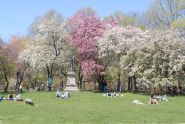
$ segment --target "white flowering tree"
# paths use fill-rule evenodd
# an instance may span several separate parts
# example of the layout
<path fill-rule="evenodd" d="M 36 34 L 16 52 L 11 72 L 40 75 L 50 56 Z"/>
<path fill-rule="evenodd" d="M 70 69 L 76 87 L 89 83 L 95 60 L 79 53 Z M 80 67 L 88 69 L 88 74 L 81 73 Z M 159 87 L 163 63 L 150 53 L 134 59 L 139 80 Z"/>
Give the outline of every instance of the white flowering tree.
<path fill-rule="evenodd" d="M 122 56 L 121 61 L 121 65 L 123 65 L 123 69 L 126 70 L 128 75 L 130 76 L 134 75 L 137 79 L 138 86 L 142 86 L 148 88 L 152 88 L 152 89 L 160 86 L 164 86 L 177 85 L 180 83 L 184 82 L 185 78 L 184 79 L 185 71 L 185 43 L 183 38 L 178 36 L 180 33 L 176 31 L 167 31 L 165 32 L 158 31 L 154 32 L 150 32 L 146 33 L 146 40 L 142 40 L 142 42 L 129 50 L 126 55 Z"/>
<path fill-rule="evenodd" d="M 111 71 L 112 69 L 113 68 L 118 67 L 117 79 L 118 85 L 117 84 L 117 89 L 119 89 L 120 83 L 120 71 L 119 73 L 120 67 L 120 58 L 125 55 L 126 55 L 129 50 L 137 44 L 141 43 L 144 39 L 145 41 L 145 36 L 144 32 L 140 29 L 139 28 L 131 27 L 127 26 L 129 27 L 112 27 L 106 31 L 105 32 L 103 36 L 98 40 L 98 44 L 99 52 L 102 59 L 103 57 L 105 64 Z M 128 82 L 131 83 L 131 80 L 129 76 L 130 81 Z M 131 85 L 130 83 L 129 86 Z"/>
<path fill-rule="evenodd" d="M 33 33 L 32 41 L 28 43 L 27 47 L 20 53 L 19 58 L 21 61 L 25 61 L 29 63 L 32 67 L 39 68 L 41 68 L 46 67 L 47 71 L 48 85 L 49 90 L 51 90 L 51 85 L 53 78 L 53 71 L 54 65 L 61 64 L 59 63 L 64 62 L 69 50 L 68 45 L 67 38 L 67 34 L 65 31 L 63 20 L 61 15 L 60 15 L 54 11 L 50 11 L 47 13 L 32 24 L 32 35 Z"/>

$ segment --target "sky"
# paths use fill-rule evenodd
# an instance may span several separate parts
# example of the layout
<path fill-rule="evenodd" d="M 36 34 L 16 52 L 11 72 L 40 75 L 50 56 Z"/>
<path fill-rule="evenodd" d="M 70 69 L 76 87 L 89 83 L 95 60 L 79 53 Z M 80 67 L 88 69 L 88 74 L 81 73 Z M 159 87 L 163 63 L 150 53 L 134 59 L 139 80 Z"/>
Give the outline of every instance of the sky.
<path fill-rule="evenodd" d="M 5 42 L 9 40 L 11 36 L 16 35 L 20 36 L 22 35 L 26 35 L 31 24 L 34 21 L 36 17 L 44 15 L 47 11 L 52 10 L 50 9 L 55 10 L 63 15 L 65 19 L 71 17 L 75 12 L 77 10 L 84 7 L 90 7 L 94 9 L 97 13 L 98 15 L 102 17 L 107 16 L 111 14 L 116 11 L 121 11 L 125 13 L 132 12 L 142 12 L 148 9 L 150 6 L 153 0 L 1 0 L 0 7 L 0 38 L 2 38 Z"/>

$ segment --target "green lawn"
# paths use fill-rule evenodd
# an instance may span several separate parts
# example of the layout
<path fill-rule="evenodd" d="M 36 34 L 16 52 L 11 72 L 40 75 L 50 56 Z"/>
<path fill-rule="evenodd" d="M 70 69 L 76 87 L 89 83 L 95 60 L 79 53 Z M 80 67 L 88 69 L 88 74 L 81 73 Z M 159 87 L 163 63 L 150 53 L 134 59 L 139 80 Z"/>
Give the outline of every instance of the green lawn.
<path fill-rule="evenodd" d="M 156 123 L 185 123 L 185 97 L 183 96 L 173 97 L 169 97 L 171 101 L 167 102 L 164 101 L 159 103 L 159 105 L 137 105 L 131 103 L 135 98 L 145 103 L 147 103 L 149 96 L 145 95 L 128 93 L 123 93 L 125 97 L 116 98 L 104 97 L 102 93 L 82 92 L 73 92 L 70 99 L 55 99 L 55 92 L 28 92 L 22 94 L 22 98 L 32 98 L 38 106 L 34 107 L 29 105 L 25 105 L 23 102 L 7 101 L 0 102 L 0 124 L 48 124 L 75 123 L 79 123 L 108 124 L 143 123 L 149 123 L 147 124 Z"/>

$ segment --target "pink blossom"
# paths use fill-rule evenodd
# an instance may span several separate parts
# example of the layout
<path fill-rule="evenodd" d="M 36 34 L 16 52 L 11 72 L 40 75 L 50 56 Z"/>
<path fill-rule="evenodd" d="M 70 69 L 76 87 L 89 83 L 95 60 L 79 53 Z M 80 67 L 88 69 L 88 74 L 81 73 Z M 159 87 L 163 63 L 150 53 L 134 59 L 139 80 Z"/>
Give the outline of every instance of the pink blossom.
<path fill-rule="evenodd" d="M 71 29 L 70 35 L 71 43 L 77 50 L 78 61 L 81 65 L 82 67 L 82 71 L 85 77 L 87 77 L 93 74 L 98 73 L 103 69 L 103 67 L 99 62 L 98 57 L 97 44 L 97 40 L 103 33 L 106 28 L 106 24 L 97 17 L 94 15 L 88 15 L 81 11 L 75 15 L 70 19 Z"/>

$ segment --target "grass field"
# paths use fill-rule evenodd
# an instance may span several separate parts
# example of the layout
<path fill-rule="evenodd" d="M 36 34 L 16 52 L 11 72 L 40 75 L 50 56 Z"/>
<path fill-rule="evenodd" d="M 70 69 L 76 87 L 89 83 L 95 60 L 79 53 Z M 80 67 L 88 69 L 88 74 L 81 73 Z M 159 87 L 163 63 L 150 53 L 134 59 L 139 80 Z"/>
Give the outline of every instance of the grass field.
<path fill-rule="evenodd" d="M 27 92 L 21 94 L 23 98 L 32 98 L 34 102 L 39 105 L 37 107 L 26 105 L 22 102 L 8 101 L 4 101 L 0 102 L 0 124 L 53 124 L 70 123 L 68 124 L 79 123 L 105 124 L 109 124 L 142 123 L 149 123 L 147 124 L 156 123 L 185 123 L 185 96 L 171 97 L 168 98 L 172 101 L 166 102 L 164 101 L 159 103 L 159 105 L 148 105 L 150 104 L 142 105 L 138 105 L 131 103 L 135 98 L 145 103 L 147 103 L 149 96 L 145 95 L 128 93 L 123 93 L 125 96 L 117 98 L 104 97 L 102 93 L 82 92 L 75 92 L 71 93 L 71 99 L 55 99 L 55 92 Z"/>

